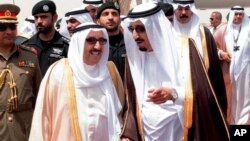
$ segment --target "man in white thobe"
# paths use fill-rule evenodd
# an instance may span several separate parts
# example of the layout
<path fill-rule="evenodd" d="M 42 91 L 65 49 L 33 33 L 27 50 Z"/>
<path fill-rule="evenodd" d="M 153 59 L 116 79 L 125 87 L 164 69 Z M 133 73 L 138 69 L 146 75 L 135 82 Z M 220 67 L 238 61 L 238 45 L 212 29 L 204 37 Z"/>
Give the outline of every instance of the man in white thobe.
<path fill-rule="evenodd" d="M 232 7 L 229 15 L 229 19 L 225 37 L 227 48 L 231 56 L 230 72 L 230 76 L 232 85 L 232 101 L 231 124 L 250 124 L 250 54 L 250 22 L 248 16 L 244 11 L 244 9 L 241 5 Z"/>
<path fill-rule="evenodd" d="M 135 7 L 128 15 L 128 17 L 124 22 L 124 36 L 126 47 L 129 65 L 134 83 L 135 85 L 136 95 L 138 102 L 140 120 L 143 131 L 143 138 L 147 141 L 176 141 L 180 140 L 183 134 L 183 107 L 184 89 L 180 88 L 178 78 L 178 61 L 177 52 L 173 45 L 173 39 L 171 35 L 171 23 L 166 18 L 160 6 L 154 3 L 145 3 Z"/>
<path fill-rule="evenodd" d="M 106 29 L 94 23 L 86 23 L 80 25 L 76 30 L 71 39 L 68 55 L 68 59 L 62 59 L 53 64 L 48 70 L 41 84 L 38 96 L 33 119 L 29 141 L 33 141 L 91 141 L 116 141 L 119 139 L 121 128 L 118 116 L 121 109 L 121 105 L 106 65 L 108 58 L 109 51 L 108 48 L 108 35 Z"/>

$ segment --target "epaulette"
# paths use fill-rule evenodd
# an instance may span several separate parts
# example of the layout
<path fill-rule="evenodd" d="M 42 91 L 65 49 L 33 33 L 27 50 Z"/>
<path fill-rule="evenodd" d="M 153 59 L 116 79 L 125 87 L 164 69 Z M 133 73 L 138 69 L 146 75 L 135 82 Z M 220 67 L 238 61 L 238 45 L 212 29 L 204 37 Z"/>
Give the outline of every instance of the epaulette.
<path fill-rule="evenodd" d="M 63 41 L 67 42 L 69 44 L 70 41 L 71 40 L 66 37 L 62 36 Z"/>
<path fill-rule="evenodd" d="M 29 51 L 37 55 L 38 53 L 38 51 L 33 47 L 28 46 L 24 45 L 18 45 L 19 48 Z"/>

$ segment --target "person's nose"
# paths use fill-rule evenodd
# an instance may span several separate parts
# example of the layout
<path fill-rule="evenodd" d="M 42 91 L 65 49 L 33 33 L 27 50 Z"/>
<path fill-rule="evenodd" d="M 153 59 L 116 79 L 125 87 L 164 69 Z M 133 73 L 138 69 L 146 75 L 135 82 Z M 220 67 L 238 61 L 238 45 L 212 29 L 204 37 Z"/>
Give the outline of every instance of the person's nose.
<path fill-rule="evenodd" d="M 135 29 L 132 31 L 132 35 L 135 40 L 138 36 L 139 38 L 139 36 Z"/>
<path fill-rule="evenodd" d="M 103 47 L 102 46 L 98 40 L 94 46 L 94 48 L 99 50 Z"/>
<path fill-rule="evenodd" d="M 39 16 L 36 20 L 37 23 L 41 23 L 42 21 L 42 20 Z"/>
<path fill-rule="evenodd" d="M 181 14 L 186 14 L 187 12 L 187 10 L 186 9 L 182 9 L 181 12 Z"/>

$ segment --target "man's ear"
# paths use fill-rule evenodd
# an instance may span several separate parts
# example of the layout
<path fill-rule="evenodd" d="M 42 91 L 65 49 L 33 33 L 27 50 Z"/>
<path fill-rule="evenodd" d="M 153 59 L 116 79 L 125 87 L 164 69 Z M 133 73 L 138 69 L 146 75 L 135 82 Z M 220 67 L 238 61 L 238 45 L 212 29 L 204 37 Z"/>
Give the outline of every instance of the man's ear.
<path fill-rule="evenodd" d="M 100 24 L 100 19 L 97 19 L 96 22 L 99 26 Z"/>
<path fill-rule="evenodd" d="M 53 16 L 53 22 L 56 23 L 58 18 L 58 16 L 56 12 Z"/>

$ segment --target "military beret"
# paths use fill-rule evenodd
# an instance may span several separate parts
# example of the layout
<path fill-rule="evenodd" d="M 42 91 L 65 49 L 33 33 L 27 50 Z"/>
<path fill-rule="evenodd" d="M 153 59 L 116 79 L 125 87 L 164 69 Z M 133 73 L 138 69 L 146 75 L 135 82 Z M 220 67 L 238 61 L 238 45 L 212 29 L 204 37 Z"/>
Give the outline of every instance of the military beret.
<path fill-rule="evenodd" d="M 17 18 L 18 13 L 20 12 L 20 8 L 18 6 L 11 4 L 0 4 L 0 23 L 18 23 Z"/>
<path fill-rule="evenodd" d="M 106 9 L 114 9 L 118 11 L 120 14 L 120 9 L 118 4 L 116 1 L 115 3 L 111 2 L 107 2 L 105 3 L 104 3 L 100 6 L 98 7 L 97 14 L 97 18 L 100 18 L 101 13 Z"/>
<path fill-rule="evenodd" d="M 54 2 L 49 0 L 43 0 L 35 4 L 32 10 L 32 14 L 33 16 L 39 13 L 55 13 L 56 11 L 56 6 Z"/>

